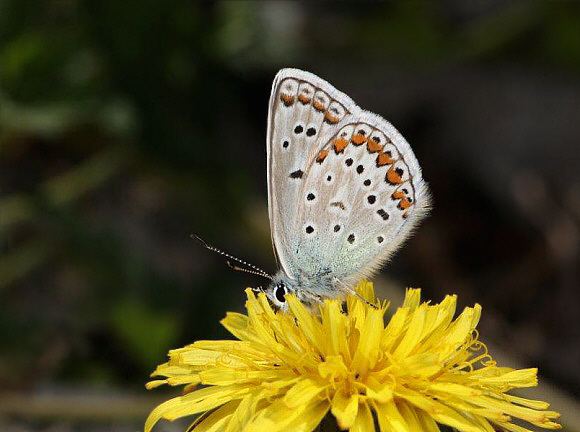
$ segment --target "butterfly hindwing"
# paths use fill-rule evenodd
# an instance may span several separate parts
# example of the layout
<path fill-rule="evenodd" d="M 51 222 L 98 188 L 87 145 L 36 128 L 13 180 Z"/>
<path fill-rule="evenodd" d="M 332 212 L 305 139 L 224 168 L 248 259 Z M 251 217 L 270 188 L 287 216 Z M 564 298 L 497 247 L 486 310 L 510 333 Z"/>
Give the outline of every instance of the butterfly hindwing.
<path fill-rule="evenodd" d="M 291 277 L 300 274 L 313 278 L 322 273 L 330 273 L 345 286 L 353 285 L 360 277 L 369 276 L 395 251 L 425 214 L 429 204 L 427 189 L 421 175 L 421 170 L 409 145 L 396 129 L 380 116 L 361 110 L 349 98 L 315 75 L 295 70 L 282 70 L 275 81 L 270 104 L 268 173 L 269 177 L 269 208 L 274 247 L 283 270 Z M 328 117 L 337 114 L 328 108 L 339 106 L 339 114 L 328 121 Z M 316 133 L 308 137 L 308 129 L 313 127 Z M 316 94 L 325 96 L 317 105 Z"/>
<path fill-rule="evenodd" d="M 327 269 L 347 286 L 354 284 L 362 277 L 368 277 L 393 253 L 408 236 L 415 225 L 425 215 L 428 204 L 427 190 L 414 156 L 400 141 L 403 137 L 382 119 L 369 113 L 354 114 L 357 120 L 343 126 L 321 151 L 325 158 L 316 157 L 310 166 L 305 181 L 306 201 L 309 193 L 317 196 L 297 218 L 298 224 L 308 226 L 313 222 L 317 231 L 308 235 L 305 231 L 298 236 L 296 249 L 300 251 L 293 259 L 298 262 L 297 266 L 313 273 Z"/>

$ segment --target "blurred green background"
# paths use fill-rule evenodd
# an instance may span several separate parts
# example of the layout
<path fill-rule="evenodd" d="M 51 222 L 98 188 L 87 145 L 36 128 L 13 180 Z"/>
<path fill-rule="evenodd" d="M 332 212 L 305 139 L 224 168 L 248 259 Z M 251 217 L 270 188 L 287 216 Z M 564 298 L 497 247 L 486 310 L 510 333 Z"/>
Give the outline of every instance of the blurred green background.
<path fill-rule="evenodd" d="M 434 196 L 433 214 L 375 281 L 385 297 L 400 298 L 406 286 L 422 286 L 426 297 L 438 302 L 446 293 L 458 293 L 461 305 L 481 302 L 485 312 L 479 329 L 494 354 L 507 365 L 540 367 L 543 384 L 534 396 L 553 400 L 570 430 L 579 430 L 580 356 L 580 133 L 580 5 L 575 2 L 357 2 L 248 2 L 0 0 L 0 431 L 132 431 L 140 429 L 147 411 L 172 392 L 145 392 L 143 383 L 168 350 L 198 339 L 227 336 L 217 323 L 227 310 L 242 310 L 245 286 L 262 282 L 228 270 L 223 261 L 189 239 L 191 232 L 270 271 L 275 271 L 267 215 L 265 144 L 267 106 L 272 78 L 280 67 L 294 66 L 315 72 L 352 96 L 357 103 L 390 119 L 412 144 Z M 180 425 L 166 425 L 158 430 L 177 431 Z"/>

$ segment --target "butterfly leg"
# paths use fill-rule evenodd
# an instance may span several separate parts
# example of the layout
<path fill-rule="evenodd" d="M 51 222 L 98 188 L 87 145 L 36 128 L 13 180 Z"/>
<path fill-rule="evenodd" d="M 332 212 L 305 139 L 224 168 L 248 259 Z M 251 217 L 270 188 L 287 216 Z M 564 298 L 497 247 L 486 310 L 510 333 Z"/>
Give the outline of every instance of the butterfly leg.
<path fill-rule="evenodd" d="M 335 283 L 335 285 L 340 288 L 339 289 L 347 294 L 349 294 L 355 296 L 362 301 L 368 305 L 378 310 L 378 306 L 368 301 L 355 290 L 351 287 L 345 284 L 337 278 L 336 277 L 332 279 Z"/>
<path fill-rule="evenodd" d="M 317 304 L 321 303 L 323 301 L 324 297 L 309 290 L 303 289 L 296 291 L 297 298 L 304 304 L 310 308 Z"/>
<path fill-rule="evenodd" d="M 256 287 L 251 287 L 251 289 L 255 294 L 264 293 L 265 293 L 265 288 L 264 290 L 263 286 L 258 286 Z"/>

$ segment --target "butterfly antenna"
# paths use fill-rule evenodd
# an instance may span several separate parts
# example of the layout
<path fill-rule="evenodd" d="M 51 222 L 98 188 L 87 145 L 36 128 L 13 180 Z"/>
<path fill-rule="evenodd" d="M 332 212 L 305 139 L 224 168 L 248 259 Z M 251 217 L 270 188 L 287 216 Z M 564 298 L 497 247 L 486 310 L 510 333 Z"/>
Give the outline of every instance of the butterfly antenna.
<path fill-rule="evenodd" d="M 228 258 L 227 265 L 234 270 L 257 275 L 264 277 L 271 280 L 274 278 L 272 276 L 262 269 L 243 260 L 233 256 L 205 242 L 202 238 L 195 234 L 191 234 L 190 237 L 197 240 L 202 246 L 211 251 Z M 244 268 L 233 265 L 229 260 L 237 262 L 249 268 L 249 269 Z"/>
<path fill-rule="evenodd" d="M 233 264 L 228 260 L 229 261 L 226 261 L 227 264 L 232 270 L 242 272 L 253 274 L 268 278 L 268 279 L 272 279 L 272 277 L 264 272 L 257 271 L 244 268 L 237 266 Z"/>

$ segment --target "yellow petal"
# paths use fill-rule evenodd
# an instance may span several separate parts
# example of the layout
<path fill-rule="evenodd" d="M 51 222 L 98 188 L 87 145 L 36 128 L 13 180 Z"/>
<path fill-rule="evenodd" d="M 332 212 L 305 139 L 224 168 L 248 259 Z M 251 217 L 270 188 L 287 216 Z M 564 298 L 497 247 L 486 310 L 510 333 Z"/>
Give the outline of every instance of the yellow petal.
<path fill-rule="evenodd" d="M 235 411 L 229 419 L 226 427 L 223 432 L 237 432 L 243 429 L 247 423 L 253 416 L 254 412 L 252 408 L 255 407 L 255 397 L 252 393 L 243 398 Z"/>
<path fill-rule="evenodd" d="M 429 397 L 422 393 L 417 392 L 409 388 L 402 386 L 397 386 L 395 392 L 396 396 L 403 398 L 411 404 L 419 408 L 428 413 L 435 412 L 435 408 L 434 401 Z"/>
<path fill-rule="evenodd" d="M 296 376 L 290 378 L 275 380 L 277 381 L 268 382 L 264 382 L 261 384 L 262 388 L 267 389 L 273 389 L 277 391 L 285 388 L 295 384 L 303 378 L 297 377 Z"/>
<path fill-rule="evenodd" d="M 184 375 L 188 375 L 194 373 L 194 368 L 188 367 L 181 365 L 175 365 L 167 363 L 158 366 L 155 371 L 151 375 L 151 377 L 161 376 Z"/>
<path fill-rule="evenodd" d="M 262 359 L 264 355 L 263 350 L 259 349 L 252 343 L 247 341 L 229 340 L 220 340 L 218 341 L 206 340 L 197 341 L 186 348 L 194 348 L 211 351 L 220 351 L 224 353 L 233 354 L 240 356 L 244 356 L 258 359 Z"/>
<path fill-rule="evenodd" d="M 348 350 L 347 339 L 346 341 L 348 318 L 342 313 L 340 301 L 327 300 L 323 305 L 321 313 L 324 335 L 325 333 L 325 352 L 329 355 L 342 355 L 345 359 L 350 360 L 350 351 Z"/>
<path fill-rule="evenodd" d="M 510 416 L 516 417 L 527 421 L 531 423 L 539 423 L 548 422 L 548 418 L 556 418 L 560 415 L 553 411 L 539 411 L 529 408 L 512 404 L 507 401 L 487 396 L 477 396 L 470 399 L 470 403 L 486 408 L 495 409 L 500 411 Z"/>
<path fill-rule="evenodd" d="M 502 429 L 506 431 L 513 432 L 535 432 L 527 428 L 521 426 L 506 422 L 496 422 L 497 425 L 501 426 Z"/>
<path fill-rule="evenodd" d="M 145 424 L 145 431 L 149 432 L 160 419 L 174 420 L 178 418 L 203 412 L 219 406 L 233 399 L 237 399 L 243 396 L 249 392 L 249 388 L 245 387 L 231 386 L 226 387 L 208 387 L 203 389 L 197 390 L 185 395 L 171 399 L 154 408 L 148 417 Z"/>
<path fill-rule="evenodd" d="M 338 425 L 342 429 L 349 429 L 354 422 L 357 415 L 359 396 L 357 392 L 351 395 L 346 395 L 341 391 L 337 391 L 332 401 L 331 408 L 332 414 L 336 417 Z"/>
<path fill-rule="evenodd" d="M 316 427 L 320 424 L 322 420 L 326 415 L 329 409 L 329 403 L 325 400 L 314 404 L 302 413 L 302 416 L 298 419 L 296 419 L 294 423 L 290 423 L 287 430 L 298 432 L 310 432 L 314 431 Z"/>
<path fill-rule="evenodd" d="M 244 429 L 244 432 L 274 432 L 291 431 L 310 432 L 318 425 L 330 407 L 327 400 L 306 403 L 293 407 L 289 407 L 282 399 L 278 399 L 269 406 L 259 411 Z"/>
<path fill-rule="evenodd" d="M 457 296 L 453 295 L 454 296 L 446 296 L 440 304 L 435 306 L 429 306 L 426 319 L 426 328 L 425 332 L 427 335 L 421 344 L 422 351 L 427 351 L 427 350 L 437 346 L 440 342 L 443 335 L 444 335 L 453 319 L 456 310 Z"/>
<path fill-rule="evenodd" d="M 477 396 L 482 394 L 482 391 L 477 389 L 462 385 L 453 383 L 438 382 L 433 384 L 429 386 L 429 390 L 437 392 L 446 393 L 457 396 L 461 398 L 469 398 L 473 396 Z"/>
<path fill-rule="evenodd" d="M 185 376 L 179 375 L 174 377 L 170 377 L 166 380 L 168 384 L 172 386 L 185 385 L 195 386 L 201 382 L 201 379 L 198 373 Z"/>
<path fill-rule="evenodd" d="M 220 321 L 220 322 L 232 335 L 241 340 L 246 340 L 250 339 L 248 329 L 249 324 L 249 320 L 247 316 L 239 313 L 231 312 L 227 312 L 225 318 Z"/>
<path fill-rule="evenodd" d="M 473 415 L 472 418 L 478 425 L 481 431 L 484 432 L 496 432 L 495 428 L 494 428 L 486 418 L 477 415 Z"/>
<path fill-rule="evenodd" d="M 373 284 L 367 281 L 361 281 L 355 288 L 356 292 L 360 297 L 353 295 L 348 295 L 346 299 L 347 301 L 347 310 L 352 311 L 362 312 L 368 305 L 363 301 L 361 301 L 361 297 L 368 302 L 372 304 L 376 303 Z"/>
<path fill-rule="evenodd" d="M 375 404 L 377 415 L 381 432 L 413 432 L 399 411 L 394 401 L 392 401 L 385 404 Z"/>
<path fill-rule="evenodd" d="M 521 426 L 510 423 L 504 422 L 505 423 L 496 422 L 496 424 L 500 426 L 502 428 L 507 431 L 514 432 L 535 432 L 531 430 Z M 537 425 L 540 427 L 549 429 L 554 430 L 558 430 L 562 428 L 562 426 L 558 424 L 554 423 L 553 424 L 547 425 Z"/>
<path fill-rule="evenodd" d="M 403 338 L 392 355 L 396 358 L 404 358 L 410 354 L 411 352 L 420 341 L 423 333 L 426 311 L 426 307 L 420 305 L 412 315 L 411 318 L 408 329 Z"/>
<path fill-rule="evenodd" d="M 405 298 L 403 303 L 403 307 L 408 308 L 412 311 L 419 306 L 421 298 L 421 290 L 413 288 L 408 288 L 405 294 Z"/>
<path fill-rule="evenodd" d="M 205 368 L 222 363 L 227 363 L 233 366 L 243 367 L 246 364 L 234 356 L 218 351 L 211 351 L 195 348 L 191 348 L 180 352 L 172 353 L 171 357 L 171 361 L 181 365 L 194 366 L 202 366 Z"/>
<path fill-rule="evenodd" d="M 429 415 L 420 409 L 415 411 L 420 422 L 421 426 L 420 431 L 425 432 L 441 432 L 437 424 L 433 418 Z"/>
<path fill-rule="evenodd" d="M 424 379 L 427 379 L 434 375 L 438 374 L 446 366 L 440 363 L 438 354 L 433 352 L 426 352 L 423 353 L 411 355 L 403 359 L 398 359 L 398 364 L 402 366 L 405 371 L 412 371 L 413 377 L 420 377 Z"/>
<path fill-rule="evenodd" d="M 326 357 L 324 362 L 321 362 L 318 366 L 318 371 L 321 377 L 331 382 L 337 378 L 346 378 L 349 374 L 349 369 L 345 364 L 342 357 L 337 355 L 334 355 Z"/>
<path fill-rule="evenodd" d="M 361 330 L 362 337 L 360 338 L 352 363 L 351 368 L 362 375 L 366 375 L 367 371 L 375 366 L 379 355 L 381 338 L 383 330 L 383 315 L 384 311 L 381 309 L 375 309 L 369 308 L 363 323 Z"/>
<path fill-rule="evenodd" d="M 294 296 L 287 296 L 287 303 L 291 312 L 295 317 L 302 332 L 311 344 L 311 348 L 318 350 L 323 344 L 323 341 L 321 324 L 308 308 Z"/>
<path fill-rule="evenodd" d="M 167 380 L 154 380 L 147 382 L 145 385 L 146 389 L 150 390 L 158 387 L 162 385 L 167 384 Z"/>
<path fill-rule="evenodd" d="M 237 408 L 240 402 L 238 400 L 229 402 L 218 408 L 212 411 L 209 411 L 204 414 L 199 416 L 189 427 L 186 431 L 205 432 L 214 432 L 223 431 L 225 426 Z"/>
<path fill-rule="evenodd" d="M 326 387 L 310 379 L 302 379 L 291 388 L 287 392 L 283 399 L 287 406 L 291 408 L 306 404 L 322 392 Z"/>
<path fill-rule="evenodd" d="M 255 382 L 257 385 L 263 381 L 271 381 L 290 378 L 294 376 L 292 372 L 285 370 L 274 369 L 262 370 L 239 370 L 222 367 L 223 368 L 213 368 L 199 373 L 202 384 L 209 385 L 217 385 L 221 386 L 237 384 L 241 384 L 245 382 Z"/>
<path fill-rule="evenodd" d="M 538 410 L 545 410 L 549 408 L 550 404 L 546 402 L 537 400 L 533 400 L 507 394 L 503 396 L 509 401 L 513 403 L 531 408 Z"/>
<path fill-rule="evenodd" d="M 401 400 L 397 402 L 397 407 L 401 415 L 404 419 L 408 426 L 411 431 L 424 431 L 421 420 L 417 414 L 417 409 L 413 408 L 406 402 Z"/>
<path fill-rule="evenodd" d="M 276 314 L 272 308 L 269 302 L 265 293 L 261 292 L 258 296 L 258 300 L 262 309 L 262 310 L 267 317 L 268 320 L 275 321 Z"/>
<path fill-rule="evenodd" d="M 492 408 L 483 408 L 471 403 L 471 399 L 445 398 L 445 404 L 458 412 L 472 414 L 470 418 L 476 421 L 478 417 L 483 417 L 491 421 L 510 421 L 510 416 L 506 415 L 500 410 Z"/>
<path fill-rule="evenodd" d="M 496 383 L 504 385 L 508 385 L 513 388 L 522 388 L 536 386 L 537 384 L 537 368 L 529 368 L 527 369 L 512 370 L 506 373 L 497 376 L 483 377 L 478 380 L 479 381 L 488 384 L 494 384 Z"/>
<path fill-rule="evenodd" d="M 355 420 L 350 429 L 350 432 L 375 432 L 373 416 L 371 411 L 367 403 L 363 402 L 359 404 L 358 412 Z"/>
<path fill-rule="evenodd" d="M 379 403 L 387 403 L 393 399 L 393 391 L 392 384 L 384 384 L 377 381 L 371 376 L 366 379 L 365 393 L 367 397 L 374 400 Z"/>
<path fill-rule="evenodd" d="M 363 280 L 355 287 L 355 291 L 363 298 L 368 302 L 372 304 L 376 302 L 373 283 Z"/>
<path fill-rule="evenodd" d="M 435 411 L 429 413 L 436 421 L 454 428 L 462 432 L 481 432 L 481 429 L 478 423 L 471 418 L 466 417 L 455 410 L 443 404 L 436 401 L 432 401 L 435 407 Z"/>
<path fill-rule="evenodd" d="M 448 352 L 452 352 L 456 350 L 456 348 L 464 343 L 472 333 L 475 328 L 481 312 L 481 307 L 477 304 L 472 308 L 466 307 L 460 315 L 449 327 L 444 337 L 442 338 L 441 345 L 446 347 Z"/>
<path fill-rule="evenodd" d="M 403 329 L 406 323 L 407 318 L 409 314 L 409 308 L 399 308 L 395 313 L 391 319 L 383 332 L 381 343 L 381 349 L 384 351 L 390 351 L 395 343 L 400 337 Z"/>

